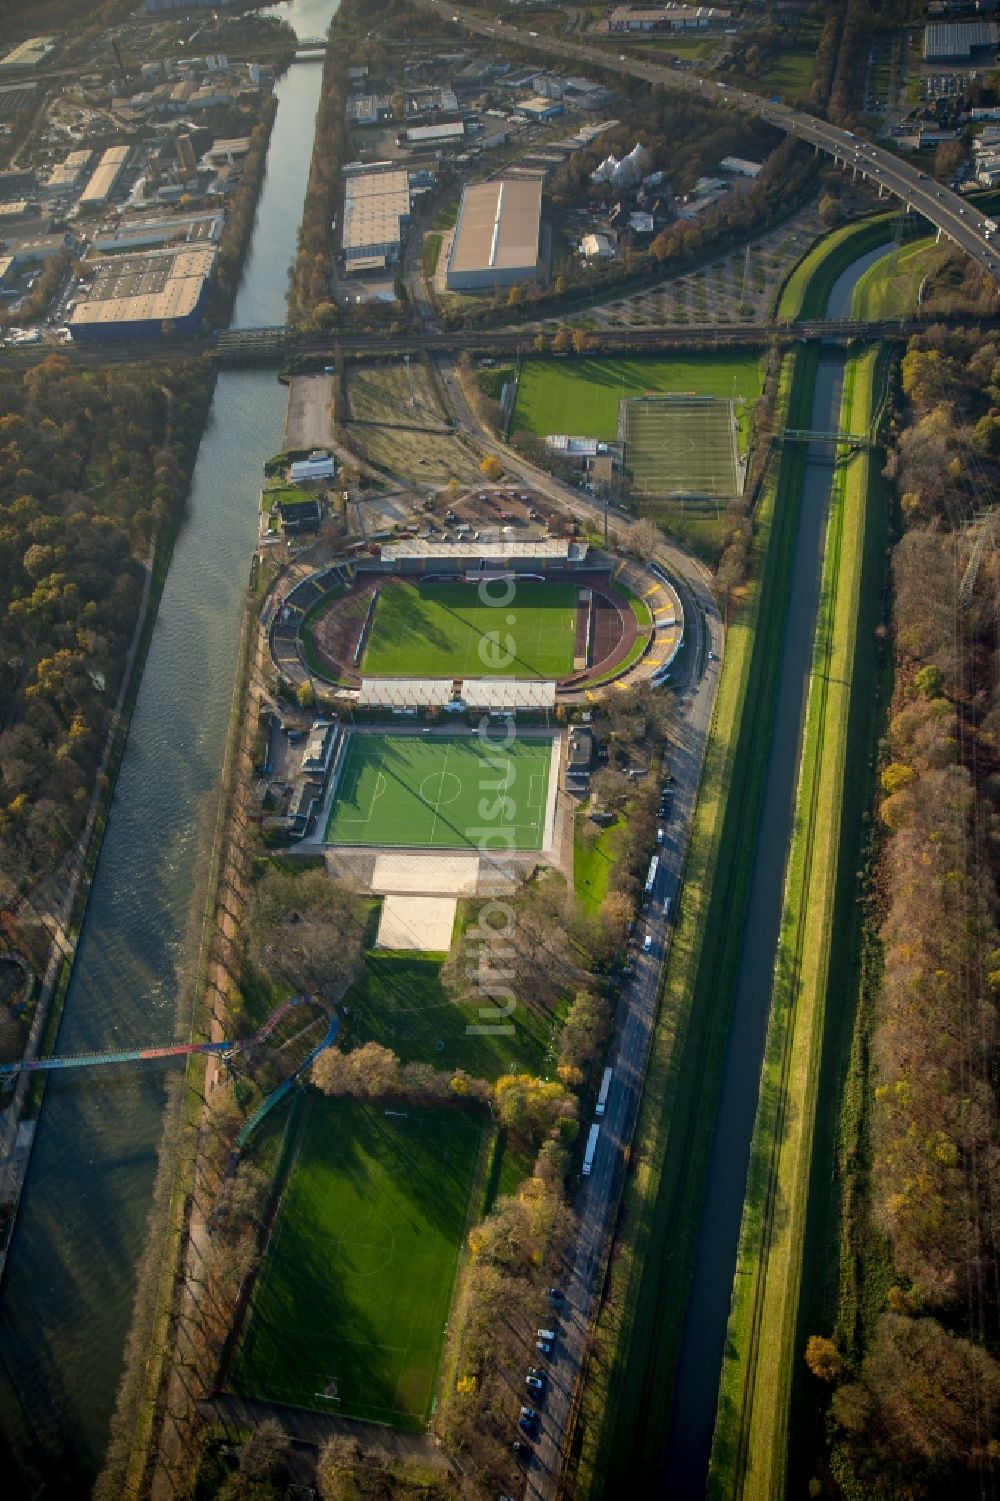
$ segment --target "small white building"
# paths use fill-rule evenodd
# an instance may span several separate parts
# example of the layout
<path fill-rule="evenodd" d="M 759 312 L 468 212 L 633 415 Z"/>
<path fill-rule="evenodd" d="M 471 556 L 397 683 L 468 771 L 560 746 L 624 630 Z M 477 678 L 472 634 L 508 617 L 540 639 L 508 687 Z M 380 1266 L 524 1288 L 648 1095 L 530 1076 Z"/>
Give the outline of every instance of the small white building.
<path fill-rule="evenodd" d="M 290 479 L 292 483 L 327 480 L 333 478 L 336 472 L 335 459 L 328 453 L 321 451 L 314 451 L 307 459 L 293 462 L 290 467 Z"/>
<path fill-rule="evenodd" d="M 762 164 L 754 161 L 733 156 L 726 156 L 720 162 L 720 169 L 744 177 L 755 179 L 759 176 L 762 170 Z"/>
<path fill-rule="evenodd" d="M 609 236 L 605 233 L 598 232 L 586 234 L 582 239 L 580 247 L 582 256 L 588 260 L 611 260 L 615 258 L 615 248 Z"/>

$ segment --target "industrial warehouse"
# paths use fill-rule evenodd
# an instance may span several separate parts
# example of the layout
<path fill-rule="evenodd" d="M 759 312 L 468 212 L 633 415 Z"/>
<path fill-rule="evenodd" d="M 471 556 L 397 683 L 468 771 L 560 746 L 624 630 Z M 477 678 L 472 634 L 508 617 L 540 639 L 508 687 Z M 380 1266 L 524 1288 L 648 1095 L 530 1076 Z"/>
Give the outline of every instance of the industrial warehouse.
<path fill-rule="evenodd" d="M 345 178 L 342 249 L 347 271 L 371 270 L 399 259 L 404 228 L 409 222 L 411 202 L 408 171 L 398 170 L 364 172 Z"/>
<path fill-rule="evenodd" d="M 77 342 L 155 336 L 171 331 L 188 332 L 197 327 L 202 315 L 204 299 L 215 256 L 214 245 L 202 245 L 136 255 L 122 255 L 97 263 L 95 283 L 87 299 L 75 308 L 69 321 L 70 334 Z"/>
<path fill-rule="evenodd" d="M 540 276 L 539 251 L 542 185 L 540 179 L 507 180 L 470 185 L 464 190 L 456 229 L 447 267 L 446 284 L 449 291 L 478 291 L 506 287 Z"/>

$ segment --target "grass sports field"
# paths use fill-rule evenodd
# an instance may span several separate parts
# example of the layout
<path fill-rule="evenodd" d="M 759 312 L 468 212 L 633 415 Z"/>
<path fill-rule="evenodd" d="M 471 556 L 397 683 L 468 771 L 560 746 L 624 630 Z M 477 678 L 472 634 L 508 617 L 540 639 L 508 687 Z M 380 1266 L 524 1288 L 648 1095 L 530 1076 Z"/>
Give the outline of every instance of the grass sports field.
<path fill-rule="evenodd" d="M 542 848 L 553 739 L 520 736 L 501 749 L 474 736 L 353 734 L 350 739 L 326 833 L 326 841 L 333 844 L 384 845 L 406 848 L 475 848 L 537 850 Z"/>
<path fill-rule="evenodd" d="M 631 401 L 626 405 L 626 462 L 639 493 L 664 495 L 681 494 L 727 499 L 739 493 L 733 405 L 729 400 L 670 397 L 659 399 Z"/>
<path fill-rule="evenodd" d="M 360 670 L 373 677 L 495 677 L 556 679 L 573 670 L 577 591 L 574 585 L 518 580 L 509 609 L 483 601 L 479 584 L 418 585 L 398 582 L 381 588 Z"/>
<path fill-rule="evenodd" d="M 463 1068 L 477 1077 L 495 1079 L 503 1072 L 527 1070 L 541 1076 L 546 1066 L 546 1053 L 551 1037 L 551 1018 L 528 1004 L 518 1006 L 510 1019 L 513 1032 L 482 1030 L 481 999 L 477 994 L 467 1001 L 457 1001 L 441 982 L 442 959 L 422 953 L 388 953 L 376 950 L 366 953 L 362 974 L 344 999 L 350 1010 L 358 1043 L 373 1041 L 389 1046 L 405 1062 L 429 1062 L 439 1069 Z"/>
<path fill-rule="evenodd" d="M 711 395 L 753 403 L 763 388 L 763 364 L 758 354 L 732 353 L 676 358 L 638 357 L 576 358 L 530 358 L 522 363 L 513 426 L 543 436 L 560 433 L 592 437 L 610 441 L 618 438 L 619 401 L 651 392 Z"/>
<path fill-rule="evenodd" d="M 382 1107 L 328 1099 L 314 1093 L 307 1099 L 303 1134 L 234 1365 L 233 1387 L 247 1396 L 413 1429 L 422 1427 L 429 1417 L 482 1129 L 474 1119 L 454 1110 L 407 1109 L 403 1114 L 387 1114 Z"/>

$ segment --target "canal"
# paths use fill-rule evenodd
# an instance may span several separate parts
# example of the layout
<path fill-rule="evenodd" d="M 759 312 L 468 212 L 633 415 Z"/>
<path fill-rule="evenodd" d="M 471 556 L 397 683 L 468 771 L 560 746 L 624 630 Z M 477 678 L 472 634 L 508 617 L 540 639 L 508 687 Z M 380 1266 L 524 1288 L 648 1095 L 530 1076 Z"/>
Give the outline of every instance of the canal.
<path fill-rule="evenodd" d="M 196 932 L 192 898 L 211 832 L 230 706 L 241 609 L 256 531 L 256 501 L 262 462 L 281 442 L 287 392 L 270 371 L 221 374 L 194 473 L 191 493 L 161 601 L 62 1018 L 57 1050 L 82 1052 L 172 1041 L 177 1002 Z M 100 1466 L 118 1383 L 157 1159 L 165 1097 L 165 1068 L 161 1066 L 50 1075 L 0 1299 L 0 1432 L 7 1461 L 4 1488 L 18 1499 L 85 1496 Z M 278 108 L 254 231 L 235 308 L 234 327 L 281 323 L 306 184 L 322 70 L 313 62 L 294 65 L 277 84 Z M 277 10 L 303 36 L 324 34 L 337 0 L 295 0 Z"/>
<path fill-rule="evenodd" d="M 770 748 L 740 961 L 692 1277 L 688 1295 L 667 1438 L 662 1491 L 672 1501 L 702 1501 L 705 1492 L 768 1018 L 784 891 L 785 867 L 792 828 L 827 524 L 834 472 L 832 446 L 812 443 L 808 450 Z M 815 382 L 810 429 L 819 432 L 839 431 L 845 352 L 831 349 L 822 353 Z M 831 290 L 826 317 L 850 318 L 853 290 L 863 271 L 886 254 L 884 245 L 860 258 L 843 272 Z"/>

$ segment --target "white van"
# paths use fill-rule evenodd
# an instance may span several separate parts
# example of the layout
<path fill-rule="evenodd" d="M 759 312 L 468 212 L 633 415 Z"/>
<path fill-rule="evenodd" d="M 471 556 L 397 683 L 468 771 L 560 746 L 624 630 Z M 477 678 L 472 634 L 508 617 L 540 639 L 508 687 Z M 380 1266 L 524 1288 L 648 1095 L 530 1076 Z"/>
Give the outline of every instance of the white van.
<path fill-rule="evenodd" d="M 647 933 L 644 938 L 643 943 L 643 952 L 648 954 L 652 951 L 653 943 L 653 938 L 651 934 Z"/>

